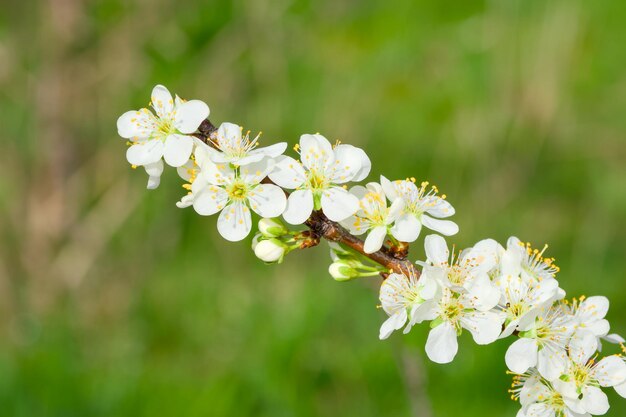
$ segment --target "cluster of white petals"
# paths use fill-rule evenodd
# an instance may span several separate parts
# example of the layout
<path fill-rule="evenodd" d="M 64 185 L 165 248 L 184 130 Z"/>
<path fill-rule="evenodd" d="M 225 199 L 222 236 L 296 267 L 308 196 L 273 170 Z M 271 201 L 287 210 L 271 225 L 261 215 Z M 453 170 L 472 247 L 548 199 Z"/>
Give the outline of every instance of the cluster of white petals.
<path fill-rule="evenodd" d="M 626 363 L 620 353 L 599 358 L 603 340 L 620 346 L 626 354 L 623 337 L 609 333 L 608 298 L 600 296 L 567 300 L 555 276 L 559 271 L 552 258 L 511 236 L 504 247 L 493 239 L 485 239 L 460 252 L 450 249 L 443 236 L 454 236 L 460 229 L 450 218 L 456 211 L 436 187 L 412 178 L 392 181 L 381 175 L 380 182 L 351 185 L 366 180 L 372 165 L 365 151 L 351 145 L 331 142 L 320 134 L 303 134 L 294 149 L 299 155 L 298 159 L 285 155 L 286 141 L 261 148 L 258 134 L 252 138 L 240 125 L 224 122 L 217 128 L 198 130 L 209 114 L 209 107 L 200 100 L 184 101 L 159 84 L 152 90 L 151 110 L 145 108 L 122 113 L 117 122 L 118 135 L 128 140 L 127 161 L 135 167 L 142 166 L 149 175 L 148 188 L 157 188 L 166 164 L 177 169 L 187 193 L 176 203 L 179 208 L 191 207 L 201 216 L 217 215 L 217 230 L 227 241 L 239 241 L 249 236 L 253 226 L 252 212 L 261 217 L 251 245 L 255 255 L 265 263 L 280 263 L 293 250 L 318 245 L 321 233 L 306 221 L 324 215 L 353 245 L 331 242 L 330 276 L 342 282 L 361 277 L 384 275 L 379 298 L 387 318 L 380 327 L 379 339 L 388 339 L 396 329 L 408 333 L 414 325 L 429 321 L 430 329 L 424 351 L 436 363 L 451 363 L 459 351 L 458 337 L 466 330 L 477 344 L 488 344 L 513 335 L 516 339 L 508 348 L 503 361 L 514 376 L 512 395 L 522 405 L 517 417 L 574 417 L 606 414 L 610 405 L 602 388 L 614 388 L 620 396 L 626 397 Z M 438 233 L 424 238 L 425 260 L 417 263 L 422 271 L 403 274 L 397 270 L 418 271 L 406 258 L 408 243 L 417 241 L 423 227 Z M 291 229 L 280 220 L 281 216 L 290 226 L 309 225 L 312 230 Z M 385 258 L 406 262 L 400 267 Z M 361 241 L 346 234 L 366 237 Z"/>
<path fill-rule="evenodd" d="M 426 262 L 418 262 L 423 268 L 420 279 L 393 273 L 381 286 L 380 299 L 382 307 L 389 317 L 381 327 L 380 337 L 385 338 L 409 321 L 406 332 L 416 323 L 430 321 L 431 328 L 425 347 L 427 356 L 434 362 L 447 363 L 453 360 L 458 350 L 457 336 L 467 329 L 477 344 L 487 344 L 514 334 L 519 338 L 508 347 L 504 362 L 515 377 L 512 392 L 523 406 L 518 416 L 584 416 L 605 414 L 610 406 L 602 387 L 614 387 L 619 394 L 626 397 L 626 364 L 620 353 L 597 360 L 602 340 L 621 344 L 625 342 L 619 335 L 609 334 L 610 324 L 605 318 L 609 305 L 607 297 L 597 296 L 567 301 L 555 277 L 558 270 L 552 259 L 543 257 L 543 251 L 534 250 L 513 236 L 508 240 L 506 249 L 492 239 L 486 239 L 456 255 L 450 252 L 443 237 L 429 234 L 425 239 Z M 421 296 L 426 287 L 428 297 Z"/>
<path fill-rule="evenodd" d="M 154 188 L 158 187 L 163 169 L 163 160 L 172 167 L 179 167 L 185 164 L 190 158 L 195 144 L 192 135 L 209 115 L 209 107 L 203 102 L 199 100 L 184 101 L 177 96 L 173 99 L 171 94 L 166 87 L 157 84 L 152 91 L 151 104 L 156 115 L 148 109 L 132 110 L 121 115 L 117 121 L 118 134 L 123 138 L 127 139 L 131 142 L 126 155 L 129 163 L 135 166 L 144 166 L 149 176 L 148 188 Z"/>
<path fill-rule="evenodd" d="M 325 137 L 319 134 L 305 134 L 300 137 L 299 146 L 295 147 L 300 150 L 300 162 L 288 156 L 283 156 L 277 159 L 276 167 L 269 176 L 274 183 L 286 189 L 293 190 L 289 196 L 286 209 L 282 216 L 289 224 L 296 225 L 304 223 L 310 216 L 313 210 L 321 210 L 332 221 L 342 221 L 353 215 L 358 209 L 359 201 L 357 197 L 346 190 L 340 185 L 353 181 L 361 181 L 369 174 L 371 167 L 370 160 L 362 149 L 350 145 L 342 144 L 333 147 Z"/>

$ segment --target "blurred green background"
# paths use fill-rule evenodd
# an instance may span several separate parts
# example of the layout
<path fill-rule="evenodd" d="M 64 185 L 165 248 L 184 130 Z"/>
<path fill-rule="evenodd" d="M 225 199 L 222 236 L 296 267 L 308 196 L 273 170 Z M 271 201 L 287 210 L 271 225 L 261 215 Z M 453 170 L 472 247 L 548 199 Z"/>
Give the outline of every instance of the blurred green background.
<path fill-rule="evenodd" d="M 461 232 L 453 241 L 461 248 L 488 236 L 503 241 L 512 234 L 541 247 L 546 241 L 561 268 L 560 280 L 570 295 L 609 294 L 613 303 L 609 316 L 614 330 L 626 334 L 626 71 L 626 7 L 622 1 L 540 0 L 442 1 L 302 0 L 174 1 L 72 0 L 4 1 L 0 8 L 0 411 L 1 416 L 482 416 L 514 416 L 519 406 L 508 398 L 503 356 L 509 340 L 478 348 L 466 334 L 455 362 L 445 366 L 429 364 L 423 355 L 426 325 L 381 343 L 376 336 L 385 315 L 376 308 L 378 282 L 336 283 L 327 275 L 328 255 L 325 247 L 290 254 L 282 266 L 264 266 L 253 257 L 247 241 L 235 245 L 217 237 L 214 218 L 203 218 L 173 205 L 185 191 L 173 170 L 167 170 L 159 190 L 146 191 L 146 173 L 129 169 L 123 140 L 116 136 L 115 119 L 126 110 L 146 106 L 153 84 L 162 83 L 182 96 L 207 101 L 213 122 L 232 121 L 264 134 L 264 144 L 284 139 L 295 144 L 300 133 L 315 132 L 366 148 L 373 162 L 372 181 L 381 173 L 391 178 L 413 176 L 436 183 L 456 208 Z M 612 392 L 610 416 L 626 415 L 626 402 Z M 424 257 L 420 242 L 411 249 L 414 260 Z"/>

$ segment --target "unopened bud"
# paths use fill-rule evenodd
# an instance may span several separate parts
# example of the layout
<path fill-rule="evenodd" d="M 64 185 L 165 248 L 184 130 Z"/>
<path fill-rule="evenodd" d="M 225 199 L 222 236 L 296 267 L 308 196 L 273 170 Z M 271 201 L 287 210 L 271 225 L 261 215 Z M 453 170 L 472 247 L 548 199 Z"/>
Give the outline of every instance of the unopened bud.
<path fill-rule="evenodd" d="M 252 240 L 251 245 L 252 250 L 254 251 L 259 242 L 264 238 L 262 234 L 260 233 L 256 233 Z"/>
<path fill-rule="evenodd" d="M 354 253 L 347 250 L 338 243 L 334 242 L 328 242 L 330 249 L 330 256 L 333 261 L 342 260 L 346 260 L 354 257 Z"/>
<path fill-rule="evenodd" d="M 262 218 L 258 223 L 258 228 L 261 233 L 266 237 L 271 238 L 280 237 L 289 233 L 289 231 L 281 221 L 277 218 Z"/>
<path fill-rule="evenodd" d="M 351 267 L 346 263 L 341 261 L 336 261 L 330 265 L 328 270 L 330 275 L 337 281 L 346 281 L 350 280 L 359 276 L 359 272 L 355 269 Z"/>
<path fill-rule="evenodd" d="M 255 254 L 258 258 L 267 263 L 281 263 L 284 257 L 286 249 L 285 245 L 277 239 L 260 240 L 254 249 Z"/>

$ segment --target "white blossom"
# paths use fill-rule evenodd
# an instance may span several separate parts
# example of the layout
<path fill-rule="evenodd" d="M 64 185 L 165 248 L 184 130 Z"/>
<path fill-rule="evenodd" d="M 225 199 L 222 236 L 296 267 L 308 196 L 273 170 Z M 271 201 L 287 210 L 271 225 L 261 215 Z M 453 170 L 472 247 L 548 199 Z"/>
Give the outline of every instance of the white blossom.
<path fill-rule="evenodd" d="M 227 122 L 223 122 L 220 126 L 217 131 L 214 138 L 208 138 L 216 149 L 210 148 L 210 159 L 214 162 L 219 164 L 228 163 L 238 166 L 244 166 L 254 162 L 258 162 L 264 158 L 276 158 L 284 152 L 287 146 L 287 142 L 282 142 L 266 147 L 258 147 L 259 141 L 260 133 L 251 141 L 249 136 L 250 132 L 243 133 L 243 127 Z"/>
<path fill-rule="evenodd" d="M 562 380 L 557 380 L 550 382 L 541 377 L 536 369 L 532 368 L 527 372 L 521 375 L 515 375 L 511 391 L 514 399 L 519 399 L 522 409 L 517 413 L 517 417 L 586 417 L 590 416 L 575 402 L 576 393 L 569 388 Z"/>
<path fill-rule="evenodd" d="M 438 196 L 438 189 L 434 186 L 428 188 L 428 182 L 422 182 L 419 189 L 415 184 L 413 179 L 390 181 L 381 175 L 381 185 L 391 202 L 400 197 L 404 202 L 404 208 L 402 213 L 396 221 L 391 230 L 392 235 L 401 242 L 412 242 L 417 239 L 423 226 L 442 234 L 448 236 L 458 233 L 458 226 L 450 220 L 440 220 L 454 215 L 455 209 L 445 200 L 445 196 Z"/>
<path fill-rule="evenodd" d="M 549 381 L 553 381 L 562 375 L 567 365 L 567 348 L 574 329 L 574 323 L 573 318 L 561 304 L 557 303 L 552 307 L 541 312 L 529 329 L 519 334 L 520 338 L 510 345 L 505 356 L 505 362 L 510 370 L 518 374 L 524 373 L 531 368 L 536 368 L 543 378 Z"/>
<path fill-rule="evenodd" d="M 308 219 L 314 209 L 321 210 L 332 221 L 343 221 L 358 211 L 359 199 L 338 185 L 353 181 L 360 181 L 368 175 L 371 165 L 367 156 L 362 150 L 351 145 L 339 144 L 333 148 L 326 138 L 318 134 L 306 134 L 301 136 L 299 145 L 301 162 L 286 156 L 278 157 L 276 166 L 269 176 L 272 181 L 283 188 L 296 189 L 289 195 L 287 207 L 283 215 L 284 219 L 291 224 L 302 224 Z"/>
<path fill-rule="evenodd" d="M 364 253 L 372 253 L 381 249 L 392 223 L 397 219 L 403 207 L 403 200 L 397 198 L 388 208 L 385 194 L 380 184 L 373 182 L 369 182 L 365 187 L 358 185 L 351 188 L 349 192 L 359 198 L 359 209 L 354 215 L 342 222 L 342 225 L 348 229 L 354 235 L 361 235 L 367 232 L 367 236 L 364 242 Z"/>
<path fill-rule="evenodd" d="M 126 154 L 128 162 L 136 166 L 144 166 L 150 178 L 147 188 L 156 188 L 163 170 L 162 157 L 169 166 L 179 167 L 185 164 L 190 158 L 194 144 L 194 138 L 189 135 L 196 131 L 202 122 L 209 114 L 209 108 L 205 103 L 199 100 L 184 101 L 177 96 L 174 100 L 169 91 L 163 85 L 156 85 L 152 92 L 151 104 L 156 114 L 145 108 L 135 111 L 129 111 L 120 116 L 117 122 L 118 133 L 122 137 L 129 140 L 131 145 L 128 149 Z"/>
<path fill-rule="evenodd" d="M 286 207 L 286 198 L 283 190 L 272 184 L 262 184 L 261 182 L 273 168 L 274 160 L 265 158 L 260 161 L 236 168 L 232 167 L 228 164 L 216 164 L 206 158 L 205 150 L 199 144 L 195 163 L 197 167 L 189 177 L 190 183 L 190 193 L 178 203 L 179 208 L 193 205 L 194 210 L 201 215 L 211 215 L 221 211 L 217 224 L 219 233 L 226 239 L 230 241 L 239 241 L 246 237 L 251 229 L 251 217 L 249 207 L 261 216 L 270 218 L 280 216 Z"/>
<path fill-rule="evenodd" d="M 500 337 L 507 337 L 516 330 L 523 331 L 529 330 L 533 325 L 536 317 L 540 314 L 542 310 L 548 307 L 556 300 L 563 298 L 564 293 L 559 287 L 558 281 L 552 277 L 541 277 L 537 279 L 530 275 L 521 273 L 519 268 L 511 268 L 514 264 L 505 260 L 503 254 L 500 269 L 501 275 L 493 280 L 500 289 L 501 295 L 499 308 L 506 313 L 505 329 Z"/>
<path fill-rule="evenodd" d="M 499 245 L 493 239 L 486 239 L 477 243 L 474 247 L 462 251 L 455 260 L 454 254 L 451 255 L 444 238 L 438 235 L 427 235 L 424 243 L 427 259 L 425 263 L 421 263 L 424 268 L 424 274 L 434 279 L 458 292 L 467 292 L 468 296 L 473 298 L 473 304 L 479 311 L 488 311 L 497 305 L 500 299 L 500 289 L 491 280 L 489 273 L 497 264 L 497 254 Z"/>
<path fill-rule="evenodd" d="M 382 308 L 389 317 L 381 326 L 379 337 L 381 340 L 389 337 L 394 330 L 397 330 L 407 324 L 403 333 L 408 333 L 412 326 L 425 320 L 430 320 L 434 318 L 433 299 L 437 295 L 438 287 L 435 281 L 423 276 L 419 280 L 413 275 L 406 276 L 404 274 L 392 273 L 383 282 L 380 289 L 380 299 Z"/>
<path fill-rule="evenodd" d="M 434 319 L 431 323 L 431 327 L 426 344 L 426 351 L 428 358 L 437 363 L 450 363 L 456 355 L 458 350 L 458 343 L 457 338 L 464 328 L 468 330 L 477 344 L 488 344 L 494 342 L 500 334 L 504 318 L 502 313 L 495 311 L 477 311 L 474 298 L 465 293 L 457 293 L 445 285 L 441 290 L 441 295 L 432 312 Z"/>
<path fill-rule="evenodd" d="M 624 343 L 624 339 L 620 336 L 616 334 L 609 335 L 610 327 L 609 322 L 605 318 L 609 308 L 609 300 L 603 296 L 593 296 L 591 297 L 581 297 L 572 301 L 569 305 L 570 311 L 574 316 L 577 325 L 575 331 L 584 331 L 589 332 L 597 337 L 599 349 L 601 346 L 600 340 L 605 340 L 611 343 Z"/>
<path fill-rule="evenodd" d="M 588 332 L 584 336 L 573 339 L 569 346 L 570 358 L 567 369 L 562 379 L 566 387 L 566 392 L 575 392 L 576 396 L 571 402 L 576 407 L 582 408 L 585 412 L 595 415 L 603 415 L 609 410 L 608 398 L 600 387 L 617 387 L 626 381 L 626 365 L 622 357 L 615 355 L 608 356 L 598 361 L 592 358 L 598 348 L 597 339 L 592 333 Z M 626 395 L 618 389 L 618 393 L 622 396 Z"/>
<path fill-rule="evenodd" d="M 507 247 L 501 258 L 501 274 L 504 275 L 516 276 L 520 275 L 524 280 L 533 280 L 538 281 L 545 279 L 554 278 L 559 269 L 554 263 L 554 258 L 544 258 L 543 255 L 548 246 L 546 244 L 542 250 L 534 249 L 528 243 L 524 244 L 515 236 L 508 238 Z"/>

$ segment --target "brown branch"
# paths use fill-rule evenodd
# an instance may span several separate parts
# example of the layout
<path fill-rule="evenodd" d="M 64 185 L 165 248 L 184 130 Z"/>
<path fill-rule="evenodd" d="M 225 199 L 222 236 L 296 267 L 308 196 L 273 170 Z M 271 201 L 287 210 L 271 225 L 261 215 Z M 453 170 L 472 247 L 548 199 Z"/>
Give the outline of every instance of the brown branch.
<path fill-rule="evenodd" d="M 408 251 L 408 244 L 403 244 L 402 249 L 384 247 L 379 251 L 369 254 L 365 253 L 364 248 L 364 241 L 351 234 L 339 224 L 330 220 L 320 211 L 314 211 L 310 217 L 305 223 L 316 237 L 343 244 L 375 262 L 394 272 L 419 277 L 420 273 L 413 263 L 407 259 Z M 207 144 L 212 144 L 209 140 L 216 133 L 217 129 L 207 118 L 200 126 L 195 136 Z M 308 242 L 319 242 L 319 239 L 312 239 Z M 263 182 L 271 182 L 268 178 Z M 383 276 L 385 279 L 387 274 L 382 273 Z M 310 244 L 306 247 L 314 246 L 314 244 Z"/>

